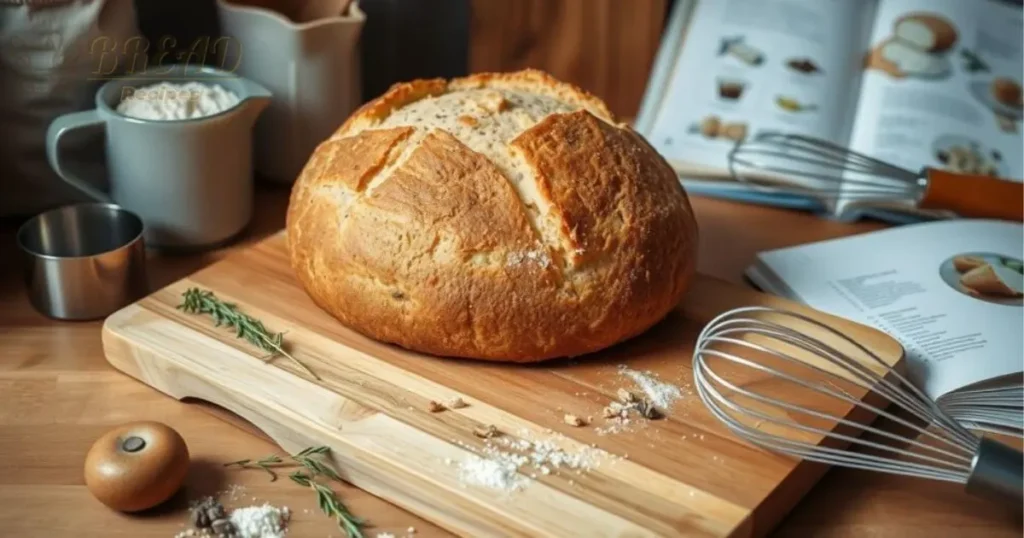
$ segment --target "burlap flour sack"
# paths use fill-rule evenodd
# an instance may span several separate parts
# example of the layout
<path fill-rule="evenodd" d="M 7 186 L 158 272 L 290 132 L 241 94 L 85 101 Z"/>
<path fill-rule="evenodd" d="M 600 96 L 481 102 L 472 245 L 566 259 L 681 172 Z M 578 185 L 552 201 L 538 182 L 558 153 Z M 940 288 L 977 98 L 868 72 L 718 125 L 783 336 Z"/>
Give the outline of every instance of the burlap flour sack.
<path fill-rule="evenodd" d="M 49 207 L 83 199 L 83 195 L 61 181 L 47 164 L 45 154 L 45 133 L 50 122 L 60 114 L 92 108 L 96 89 L 108 78 L 125 70 L 125 56 L 115 57 L 110 51 L 117 49 L 122 54 L 129 38 L 139 36 L 132 0 L 0 0 L 0 216 L 33 214 Z M 79 157 L 83 177 L 102 179 L 102 139 L 100 130 L 67 140 L 67 154 Z"/>

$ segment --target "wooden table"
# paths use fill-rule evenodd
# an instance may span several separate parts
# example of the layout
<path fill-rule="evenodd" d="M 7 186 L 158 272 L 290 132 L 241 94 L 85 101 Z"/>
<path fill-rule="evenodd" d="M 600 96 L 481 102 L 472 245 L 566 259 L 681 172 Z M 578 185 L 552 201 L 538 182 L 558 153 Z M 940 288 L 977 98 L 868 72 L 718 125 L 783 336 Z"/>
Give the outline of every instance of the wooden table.
<path fill-rule="evenodd" d="M 177 402 L 109 368 L 102 354 L 99 322 L 77 323 L 51 321 L 31 309 L 13 261 L 17 253 L 10 225 L 0 235 L 0 537 L 171 537 L 186 526 L 188 501 L 236 487 L 229 507 L 265 502 L 289 506 L 294 513 L 291 536 L 344 536 L 318 511 L 310 493 L 284 479 L 272 484 L 260 471 L 225 469 L 221 463 L 271 453 L 276 448 L 263 438 L 221 421 L 201 405 Z M 1021 536 L 1021 513 L 964 495 L 958 486 L 839 469 L 829 472 L 775 532 L 779 536 L 894 536 L 905 537 L 986 536 Z M 166 422 L 184 434 L 194 461 L 184 489 L 168 504 L 141 515 L 127 516 L 110 511 L 93 499 L 83 485 L 81 463 L 91 443 L 107 429 L 126 421 L 149 419 Z M 694 197 L 694 205 L 701 226 L 700 271 L 739 283 L 756 251 L 863 232 L 880 227 L 876 222 L 851 225 L 823 221 L 805 214 Z M 247 235 L 232 247 L 199 255 L 172 257 L 151 254 L 150 285 L 161 287 L 216 260 L 234 248 L 265 236 L 281 227 L 288 194 L 281 190 L 261 190 L 258 195 L 256 218 Z M 449 536 L 442 529 L 353 487 L 338 484 L 337 491 L 354 512 L 374 523 L 367 533 L 368 538 L 387 531 L 401 537 L 413 526 L 416 536 Z"/>

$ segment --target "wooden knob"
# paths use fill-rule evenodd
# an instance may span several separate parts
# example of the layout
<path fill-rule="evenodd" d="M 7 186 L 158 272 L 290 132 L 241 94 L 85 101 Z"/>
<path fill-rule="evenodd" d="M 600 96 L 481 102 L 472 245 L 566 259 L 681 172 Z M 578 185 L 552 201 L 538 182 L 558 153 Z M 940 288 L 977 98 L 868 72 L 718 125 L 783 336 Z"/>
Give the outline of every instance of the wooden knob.
<path fill-rule="evenodd" d="M 189 463 L 189 453 L 184 439 L 172 428 L 157 422 L 146 421 L 126 424 L 106 433 L 93 444 L 85 459 L 85 482 L 91 493 L 102 503 L 115 510 L 126 512 L 134 512 L 150 508 L 168 499 L 179 489 L 187 474 Z"/>

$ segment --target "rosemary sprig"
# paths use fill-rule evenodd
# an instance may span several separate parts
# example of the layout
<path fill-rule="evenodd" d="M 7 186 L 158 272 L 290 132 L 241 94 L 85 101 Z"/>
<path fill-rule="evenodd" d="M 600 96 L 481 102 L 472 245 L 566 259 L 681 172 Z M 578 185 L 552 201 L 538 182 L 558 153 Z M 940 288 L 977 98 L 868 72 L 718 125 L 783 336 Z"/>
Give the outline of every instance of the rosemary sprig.
<path fill-rule="evenodd" d="M 304 466 L 313 476 L 320 475 L 325 476 L 330 479 L 340 481 L 340 476 L 329 466 L 319 459 L 312 456 L 327 454 L 330 449 L 326 446 L 310 447 L 293 456 L 294 460 Z"/>
<path fill-rule="evenodd" d="M 270 333 L 261 322 L 239 311 L 236 305 L 222 301 L 216 297 L 212 291 L 195 288 L 189 288 L 183 294 L 183 303 L 176 307 L 189 314 L 207 314 L 212 316 L 216 327 L 225 326 L 235 329 L 237 337 L 245 340 L 257 347 L 271 354 L 263 359 L 267 363 L 277 355 L 284 356 L 317 380 L 322 379 L 305 365 L 284 350 L 283 343 L 283 333 Z"/>
<path fill-rule="evenodd" d="M 361 527 L 364 521 L 354 516 L 338 498 L 335 492 L 326 486 L 315 481 L 314 476 L 300 471 L 296 471 L 288 476 L 298 484 L 311 489 L 316 493 L 319 506 L 324 513 L 335 520 L 341 530 L 345 531 L 350 538 L 363 538 Z"/>
<path fill-rule="evenodd" d="M 332 480 L 342 481 L 335 470 L 319 457 L 329 454 L 330 448 L 326 446 L 307 447 L 290 458 L 293 463 L 285 463 L 279 456 L 272 454 L 253 462 L 250 458 L 224 464 L 226 466 L 236 466 L 244 468 L 260 468 L 269 473 L 273 482 L 278 476 L 270 468 L 286 465 L 299 465 L 306 469 L 292 472 L 289 476 L 291 480 L 300 485 L 311 489 L 316 493 L 319 506 L 324 513 L 336 521 L 339 527 L 351 538 L 364 538 L 361 528 L 365 521 L 354 516 L 329 487 L 316 481 L 316 477 L 322 476 Z"/>
<path fill-rule="evenodd" d="M 271 476 L 271 482 L 277 481 L 278 476 L 271 468 L 272 465 L 284 463 L 278 455 L 269 455 L 254 462 L 249 459 L 245 459 L 227 463 L 224 464 L 225 467 L 236 466 L 243 468 L 261 468 Z"/>

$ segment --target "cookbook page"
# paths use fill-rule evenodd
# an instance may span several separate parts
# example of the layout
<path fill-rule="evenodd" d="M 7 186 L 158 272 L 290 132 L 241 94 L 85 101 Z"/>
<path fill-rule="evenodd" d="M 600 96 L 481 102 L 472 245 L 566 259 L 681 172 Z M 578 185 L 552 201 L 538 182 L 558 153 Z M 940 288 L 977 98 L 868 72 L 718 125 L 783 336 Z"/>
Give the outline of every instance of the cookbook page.
<path fill-rule="evenodd" d="M 851 148 L 914 171 L 926 166 L 1020 180 L 1024 175 L 1021 86 L 1024 63 L 1024 9 L 996 0 L 879 0 L 875 23 L 864 56 L 860 98 L 851 138 Z"/>
<path fill-rule="evenodd" d="M 878 328 L 898 339 L 907 350 L 909 377 L 933 398 L 978 382 L 1021 372 L 1024 343 L 1024 228 L 1017 223 L 983 220 L 959 220 L 910 225 L 857 236 L 761 253 L 757 260 L 773 279 L 781 281 L 795 299 L 821 310 Z"/>
<path fill-rule="evenodd" d="M 845 142 L 856 99 L 857 54 L 870 27 L 871 10 L 860 0 L 698 0 L 693 10 L 669 73 L 661 101 L 655 107 L 654 119 L 646 135 L 659 152 L 675 164 L 688 163 L 725 170 L 728 153 L 735 143 L 763 130 L 780 130 Z"/>

